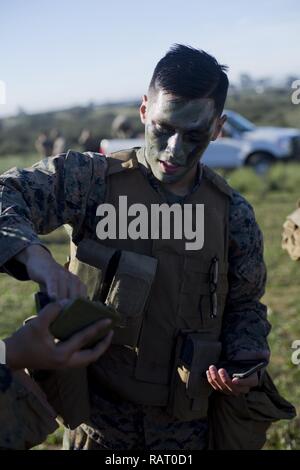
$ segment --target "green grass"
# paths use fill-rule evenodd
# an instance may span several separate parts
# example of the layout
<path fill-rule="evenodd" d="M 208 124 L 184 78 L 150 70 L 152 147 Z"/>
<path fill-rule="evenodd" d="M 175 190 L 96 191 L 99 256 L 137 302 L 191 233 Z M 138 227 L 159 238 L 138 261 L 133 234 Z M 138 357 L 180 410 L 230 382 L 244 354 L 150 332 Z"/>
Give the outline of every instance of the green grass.
<path fill-rule="evenodd" d="M 34 154 L 26 154 L 24 155 L 12 155 L 2 156 L 0 159 L 0 174 L 9 169 L 14 167 L 21 168 L 27 167 L 30 166 L 41 159 L 40 155 Z"/>
<path fill-rule="evenodd" d="M 239 170 L 229 175 L 229 183 L 241 191 L 254 207 L 258 221 L 264 234 L 265 244 L 265 258 L 268 270 L 268 279 L 266 291 L 263 302 L 268 305 L 269 313 L 269 319 L 272 324 L 272 331 L 269 338 L 272 352 L 270 369 L 276 385 L 285 398 L 291 401 L 297 408 L 300 415 L 300 398 L 298 389 L 300 382 L 300 366 L 296 366 L 291 363 L 291 344 L 296 339 L 300 339 L 300 291 L 299 287 L 300 273 L 300 264 L 290 260 L 286 253 L 281 250 L 281 239 L 282 225 L 287 214 L 293 211 L 299 198 L 300 166 L 296 165 L 283 166 L 277 165 L 264 179 L 260 179 L 248 169 Z M 13 331 L 22 321 L 26 317 L 33 313 L 33 300 L 32 295 L 38 288 L 31 282 L 19 282 L 4 275 L 0 275 L 0 287 L 1 291 L 0 304 L 0 329 L 2 337 Z M 297 417 L 293 422 L 280 421 L 272 426 L 265 449 L 300 449 L 300 421 Z M 62 228 L 45 238 L 56 259 L 61 263 L 65 262 L 68 251 L 67 238 Z M 60 428 L 56 433 L 48 438 L 47 443 L 39 448 L 52 448 L 60 444 L 62 433 Z"/>
<path fill-rule="evenodd" d="M 270 173 L 262 179 L 256 176 L 247 169 L 242 169 L 235 172 L 228 178 L 230 183 L 244 194 L 255 209 L 256 217 L 264 235 L 265 257 L 268 273 L 266 292 L 262 300 L 268 307 L 269 319 L 272 325 L 272 329 L 269 339 L 272 354 L 270 368 L 271 373 L 275 383 L 282 395 L 296 406 L 298 416 L 300 413 L 300 398 L 298 388 L 300 381 L 300 366 L 292 365 L 291 358 L 292 351 L 291 344 L 296 339 L 300 339 L 300 292 L 299 288 L 300 272 L 300 264 L 290 260 L 286 252 L 281 249 L 281 241 L 282 225 L 287 215 L 293 211 L 299 198 L 300 165 L 278 165 L 273 167 Z M 300 449 L 300 419 L 298 417 L 292 422 L 281 421 L 272 425 L 265 449 Z"/>

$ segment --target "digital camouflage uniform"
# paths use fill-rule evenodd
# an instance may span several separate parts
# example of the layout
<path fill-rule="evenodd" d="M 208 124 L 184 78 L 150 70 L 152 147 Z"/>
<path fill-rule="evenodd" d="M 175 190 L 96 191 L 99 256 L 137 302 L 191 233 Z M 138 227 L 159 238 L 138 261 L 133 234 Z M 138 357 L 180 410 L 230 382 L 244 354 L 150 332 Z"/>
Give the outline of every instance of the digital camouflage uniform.
<path fill-rule="evenodd" d="M 85 237 L 96 239 L 96 208 L 105 198 L 105 178 L 107 167 L 106 158 L 98 154 L 70 152 L 46 159 L 25 170 L 12 169 L 1 176 L 2 192 L 2 207 L 0 215 L 0 241 L 2 249 L 0 255 L 0 265 L 3 271 L 10 273 L 19 279 L 27 279 L 26 270 L 17 262 L 10 259 L 30 244 L 42 244 L 37 234 L 47 234 L 65 223 L 72 227 L 72 238 L 76 245 Z M 242 351 L 251 351 L 261 358 L 268 358 L 269 350 L 266 337 L 271 329 L 266 316 L 266 308 L 259 300 L 264 293 L 266 273 L 263 257 L 263 242 L 261 232 L 255 220 L 254 212 L 248 202 L 237 192 L 233 191 L 230 204 L 229 229 L 229 290 L 224 315 L 221 340 L 224 360 L 234 360 Z M 198 420 L 184 423 L 169 417 L 160 407 L 138 405 L 126 402 L 115 403 L 111 396 L 100 396 L 99 390 L 95 391 L 93 382 L 91 385 L 91 396 L 92 412 L 91 421 L 65 438 L 65 448 L 135 449 L 139 448 L 158 449 L 201 449 L 206 447 L 207 435 L 207 422 Z M 138 155 L 142 171 L 147 173 L 150 184 L 161 193 L 168 203 L 179 202 L 178 198 L 165 191 L 148 170 L 141 150 Z M 201 183 L 201 170 L 195 187 Z M 100 408 L 107 411 L 99 413 Z"/>

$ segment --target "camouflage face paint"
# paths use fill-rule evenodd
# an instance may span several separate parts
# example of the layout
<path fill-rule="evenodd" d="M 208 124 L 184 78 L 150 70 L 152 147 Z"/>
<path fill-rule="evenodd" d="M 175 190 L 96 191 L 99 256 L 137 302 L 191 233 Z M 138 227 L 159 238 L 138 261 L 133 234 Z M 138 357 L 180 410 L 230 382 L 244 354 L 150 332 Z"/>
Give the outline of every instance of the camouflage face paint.
<path fill-rule="evenodd" d="M 152 172 L 157 179 L 164 183 L 174 183 L 181 180 L 187 173 L 190 170 L 197 165 L 199 159 L 208 145 L 214 132 L 217 119 L 214 113 L 214 105 L 212 100 L 207 98 L 188 100 L 175 97 L 160 90 L 158 93 L 148 105 L 145 128 L 146 150 L 146 158 Z"/>

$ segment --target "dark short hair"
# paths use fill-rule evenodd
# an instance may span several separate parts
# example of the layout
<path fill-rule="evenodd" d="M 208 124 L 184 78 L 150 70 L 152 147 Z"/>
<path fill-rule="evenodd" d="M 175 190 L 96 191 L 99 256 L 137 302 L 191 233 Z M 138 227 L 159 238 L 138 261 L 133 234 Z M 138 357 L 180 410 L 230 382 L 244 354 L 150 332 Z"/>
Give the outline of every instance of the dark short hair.
<path fill-rule="evenodd" d="M 188 99 L 205 98 L 210 98 L 214 100 L 216 112 L 219 116 L 223 111 L 229 85 L 228 78 L 226 74 L 227 66 L 220 65 L 215 58 L 204 51 L 189 46 L 178 44 L 174 44 L 167 53 L 158 63 L 155 68 L 149 87 L 149 94 L 156 92 L 161 89 L 176 96 Z"/>

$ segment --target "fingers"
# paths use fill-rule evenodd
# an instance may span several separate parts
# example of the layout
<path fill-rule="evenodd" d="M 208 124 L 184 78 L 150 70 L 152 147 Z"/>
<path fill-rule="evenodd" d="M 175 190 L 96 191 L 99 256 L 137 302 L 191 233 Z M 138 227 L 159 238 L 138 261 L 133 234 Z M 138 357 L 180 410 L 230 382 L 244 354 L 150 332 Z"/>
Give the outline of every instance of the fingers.
<path fill-rule="evenodd" d="M 224 386 L 226 387 L 224 391 L 231 394 L 232 393 L 234 394 L 235 392 L 232 380 L 227 372 L 224 368 L 222 368 L 218 371 L 220 379 Z"/>
<path fill-rule="evenodd" d="M 224 368 L 218 371 L 216 367 L 212 365 L 213 366 L 210 366 L 207 372 L 206 371 L 208 381 L 213 388 L 217 391 L 222 392 L 226 394 L 230 394 L 233 393 L 232 384 L 232 382 Z"/>
<path fill-rule="evenodd" d="M 89 364 L 94 362 L 106 351 L 110 344 L 113 335 L 113 331 L 110 331 L 103 340 L 98 343 L 94 348 L 75 352 L 71 357 L 68 364 L 68 367 L 83 367 Z"/>
<path fill-rule="evenodd" d="M 75 334 L 69 339 L 66 341 L 62 342 L 61 341 L 57 347 L 60 349 L 60 352 L 70 355 L 77 351 L 81 349 L 98 335 L 102 333 L 111 323 L 111 319 L 107 319 L 94 323 L 81 331 Z"/>
<path fill-rule="evenodd" d="M 218 369 L 213 365 L 206 371 L 207 379 L 210 384 L 216 391 L 224 393 L 228 395 L 233 395 L 237 396 L 241 394 L 248 393 L 251 387 L 257 386 L 258 381 L 257 374 L 253 374 L 253 375 L 246 379 L 239 379 L 237 378 L 231 379 L 225 369 Z"/>
<path fill-rule="evenodd" d="M 111 330 L 104 338 L 104 339 L 97 343 L 90 351 L 90 355 L 89 362 L 93 362 L 97 360 L 108 348 L 111 343 L 111 342 L 114 332 Z"/>
<path fill-rule="evenodd" d="M 57 276 L 54 277 L 50 276 L 52 277 L 47 277 L 45 281 L 45 285 L 46 291 L 50 298 L 55 299 L 59 299 L 59 291 L 57 283 Z"/>
<path fill-rule="evenodd" d="M 70 298 L 69 294 L 70 290 L 69 282 L 70 284 L 69 278 L 67 272 L 63 269 L 61 269 L 57 271 L 56 284 L 57 299 L 65 299 Z"/>
<path fill-rule="evenodd" d="M 75 299 L 79 297 L 87 297 L 87 291 L 86 287 L 77 276 L 71 273 L 67 270 L 60 266 L 47 276 L 46 281 L 46 289 L 49 296 L 54 299 Z"/>
<path fill-rule="evenodd" d="M 76 275 L 71 274 L 70 283 L 68 283 L 68 298 L 73 299 L 75 299 L 79 297 L 83 297 L 83 298 L 87 297 L 87 291 L 86 287 Z"/>
<path fill-rule="evenodd" d="M 213 380 L 210 374 L 209 370 L 207 370 L 206 373 L 207 379 L 209 383 L 215 391 L 220 391 L 219 387 L 215 385 Z"/>
<path fill-rule="evenodd" d="M 67 305 L 69 301 L 65 299 L 52 303 L 51 303 L 45 307 L 40 311 L 38 316 L 37 318 L 42 324 L 48 328 L 48 327 L 55 319 L 59 314 L 63 308 Z"/>
<path fill-rule="evenodd" d="M 214 390 L 219 391 L 221 391 L 220 385 L 218 384 L 212 376 L 211 371 L 210 373 L 210 369 L 209 368 L 206 372 L 207 378 L 208 381 Z"/>

